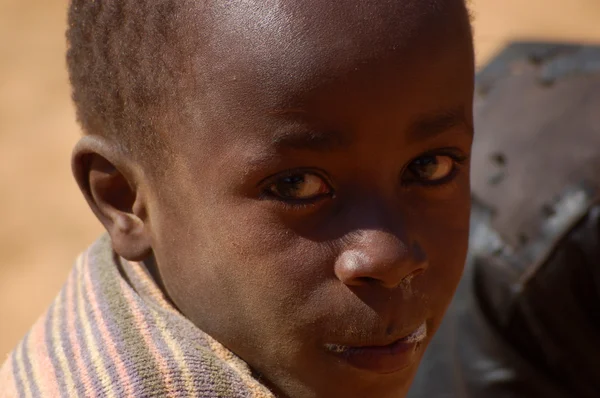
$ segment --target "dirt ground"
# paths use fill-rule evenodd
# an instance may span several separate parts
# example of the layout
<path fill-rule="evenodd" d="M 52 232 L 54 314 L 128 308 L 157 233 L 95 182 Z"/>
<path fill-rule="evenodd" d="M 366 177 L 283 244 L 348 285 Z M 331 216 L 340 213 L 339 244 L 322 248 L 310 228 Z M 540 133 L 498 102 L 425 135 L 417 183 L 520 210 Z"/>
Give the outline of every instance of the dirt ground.
<path fill-rule="evenodd" d="M 101 226 L 93 217 L 71 178 L 69 162 L 70 152 L 79 134 L 70 100 L 68 82 L 64 64 L 65 43 L 64 38 L 66 0 L 0 0 L 0 315 L 0 361 L 47 306 L 62 284 L 76 255 L 101 233 Z M 514 38 L 540 39 L 600 43 L 600 0 L 472 0 L 478 61 L 481 65 L 506 42 Z"/>

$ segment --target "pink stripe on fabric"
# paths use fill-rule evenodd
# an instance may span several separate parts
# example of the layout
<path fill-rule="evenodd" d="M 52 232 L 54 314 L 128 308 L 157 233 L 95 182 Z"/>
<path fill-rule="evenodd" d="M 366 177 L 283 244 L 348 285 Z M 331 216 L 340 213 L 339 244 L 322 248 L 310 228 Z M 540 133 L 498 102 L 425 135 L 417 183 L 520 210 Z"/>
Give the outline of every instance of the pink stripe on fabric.
<path fill-rule="evenodd" d="M 19 394 L 16 381 L 14 378 L 14 367 L 12 356 L 11 356 L 5 362 L 0 369 L 0 386 L 2 389 L 3 396 L 6 398 L 18 398 Z"/>
<path fill-rule="evenodd" d="M 75 301 L 75 285 L 77 281 L 75 278 L 75 273 L 71 273 L 66 289 L 66 293 L 67 297 L 66 301 L 67 327 L 67 335 L 74 355 L 75 365 L 83 383 L 85 391 L 93 391 L 91 380 L 87 367 L 83 359 L 83 355 L 76 331 L 75 316 L 76 312 Z M 79 257 L 76 264 L 77 271 L 81 272 L 81 267 L 82 257 Z"/>
<path fill-rule="evenodd" d="M 131 269 L 135 274 L 137 279 L 142 285 L 144 287 L 145 291 L 161 308 L 170 312 L 177 312 L 165 297 L 165 294 L 160 290 L 151 276 L 147 271 L 145 267 L 142 263 L 138 262 L 133 262 L 125 260 L 128 263 Z"/>
<path fill-rule="evenodd" d="M 122 281 L 121 284 L 125 299 L 126 299 L 133 315 L 137 328 L 150 352 L 154 358 L 158 367 L 159 373 L 164 376 L 164 380 L 168 391 L 167 396 L 170 397 L 176 397 L 176 392 L 173 380 L 170 373 L 167 359 L 162 355 L 153 341 L 153 337 L 149 330 L 149 326 L 145 317 L 141 310 L 139 305 L 130 286 Z"/>
<path fill-rule="evenodd" d="M 108 329 L 103 315 L 98 303 L 98 298 L 95 292 L 90 275 L 89 266 L 89 254 L 87 254 L 83 265 L 84 287 L 84 292 L 88 302 L 92 309 L 92 316 L 99 329 L 101 339 L 101 343 L 104 349 L 106 349 L 111 359 L 113 359 L 115 364 L 119 380 L 124 382 L 120 386 L 124 388 L 126 396 L 131 397 L 135 396 L 132 388 L 132 380 L 120 355 L 117 351 L 114 341 Z"/>
<path fill-rule="evenodd" d="M 39 387 L 40 393 L 49 397 L 56 397 L 60 396 L 58 381 L 53 364 L 47 349 L 46 340 L 46 336 L 48 332 L 46 326 L 46 316 L 42 317 L 33 328 L 31 335 L 30 354 L 31 364 L 35 378 Z"/>

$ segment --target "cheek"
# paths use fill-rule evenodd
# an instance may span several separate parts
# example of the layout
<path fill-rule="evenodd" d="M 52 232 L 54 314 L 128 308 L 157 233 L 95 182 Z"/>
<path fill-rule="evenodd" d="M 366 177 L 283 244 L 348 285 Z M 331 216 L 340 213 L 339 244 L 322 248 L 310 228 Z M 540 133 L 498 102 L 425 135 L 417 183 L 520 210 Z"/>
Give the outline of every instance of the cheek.
<path fill-rule="evenodd" d="M 414 233 L 414 238 L 426 254 L 428 261 L 427 277 L 424 282 L 428 285 L 424 287 L 435 306 L 439 308 L 447 306 L 451 299 L 462 274 L 468 249 L 470 209 L 470 195 L 467 183 L 459 184 L 458 189 L 454 195 L 445 197 L 444 200 L 423 200 L 422 198 L 413 204 L 414 216 L 411 222 Z"/>
<path fill-rule="evenodd" d="M 182 263 L 188 264 L 180 269 L 181 275 L 187 275 L 186 284 L 193 285 L 192 291 L 218 292 L 225 292 L 226 297 L 221 300 L 234 305 L 239 302 L 255 311 L 259 309 L 266 310 L 274 314 L 293 310 L 300 298 L 310 295 L 325 278 L 332 262 L 329 251 L 318 244 L 295 234 L 262 206 L 241 201 L 222 199 L 205 210 L 199 210 L 181 220 L 178 229 L 186 231 L 186 237 L 189 241 L 185 248 L 179 249 Z"/>
<path fill-rule="evenodd" d="M 245 275 L 250 279 L 254 280 L 257 284 L 267 286 L 269 290 L 284 290 L 287 295 L 298 294 L 302 291 L 310 290 L 324 277 L 334 260 L 329 258 L 330 254 L 323 245 L 305 238 L 296 233 L 271 212 L 265 210 L 259 205 L 240 205 L 232 206 L 228 216 L 220 219 L 218 225 L 213 226 L 215 230 L 220 230 L 220 247 L 227 247 L 225 255 L 230 261 L 251 267 Z"/>
<path fill-rule="evenodd" d="M 428 255 L 431 259 L 446 258 L 456 260 L 461 260 L 465 256 L 468 245 L 469 232 L 470 202 L 468 195 L 461 199 L 439 204 L 428 209 L 426 214 L 426 218 L 423 222 L 423 226 L 419 228 L 419 232 Z"/>
<path fill-rule="evenodd" d="M 462 264 L 468 247 L 471 201 L 470 194 L 469 171 L 467 166 L 454 181 L 442 187 L 423 191 L 423 193 L 414 195 L 410 198 L 413 217 L 411 224 L 416 232 L 418 238 L 430 259 L 437 263 L 439 259 L 447 259 L 453 263 L 457 262 Z"/>
<path fill-rule="evenodd" d="M 446 223 L 440 223 L 435 227 L 426 232 L 426 237 L 423 241 L 424 250 L 427 254 L 429 262 L 429 273 L 444 282 L 448 282 L 451 288 L 454 289 L 453 284 L 457 283 L 461 276 L 465 261 L 468 247 L 469 228 L 468 219 L 468 211 L 461 217 L 461 221 L 457 220 L 458 215 L 453 215 L 453 221 Z M 455 212 L 461 212 L 458 209 L 454 209 Z"/>

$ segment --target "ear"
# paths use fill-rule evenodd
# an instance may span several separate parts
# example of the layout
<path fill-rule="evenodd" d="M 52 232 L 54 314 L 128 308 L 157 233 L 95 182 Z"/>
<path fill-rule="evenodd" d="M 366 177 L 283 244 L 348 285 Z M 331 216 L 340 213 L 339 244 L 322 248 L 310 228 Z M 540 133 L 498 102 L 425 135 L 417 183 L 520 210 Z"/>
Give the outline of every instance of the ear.
<path fill-rule="evenodd" d="M 143 192 L 139 188 L 142 184 L 144 176 L 137 164 L 118 147 L 104 138 L 90 135 L 82 138 L 74 148 L 72 156 L 72 170 L 79 186 L 93 212 L 103 225 L 110 235 L 114 251 L 125 259 L 133 261 L 140 261 L 146 258 L 151 252 L 151 242 L 147 219 L 147 205 L 145 201 Z"/>

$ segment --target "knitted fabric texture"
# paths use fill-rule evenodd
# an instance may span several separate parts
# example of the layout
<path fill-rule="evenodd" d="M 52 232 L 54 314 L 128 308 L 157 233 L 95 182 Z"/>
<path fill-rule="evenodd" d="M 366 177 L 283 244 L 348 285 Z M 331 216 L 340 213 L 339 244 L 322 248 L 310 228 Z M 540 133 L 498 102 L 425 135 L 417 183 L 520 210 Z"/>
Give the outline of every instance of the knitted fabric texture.
<path fill-rule="evenodd" d="M 10 355 L 0 369 L 0 397 L 114 397 L 234 397 L 273 398 L 272 394 L 252 374 L 248 366 L 240 359 L 215 340 L 200 330 L 184 317 L 170 304 L 141 263 L 127 262 L 112 251 L 109 238 L 104 236 L 79 257 L 65 285 L 46 313 L 42 316 Z"/>

